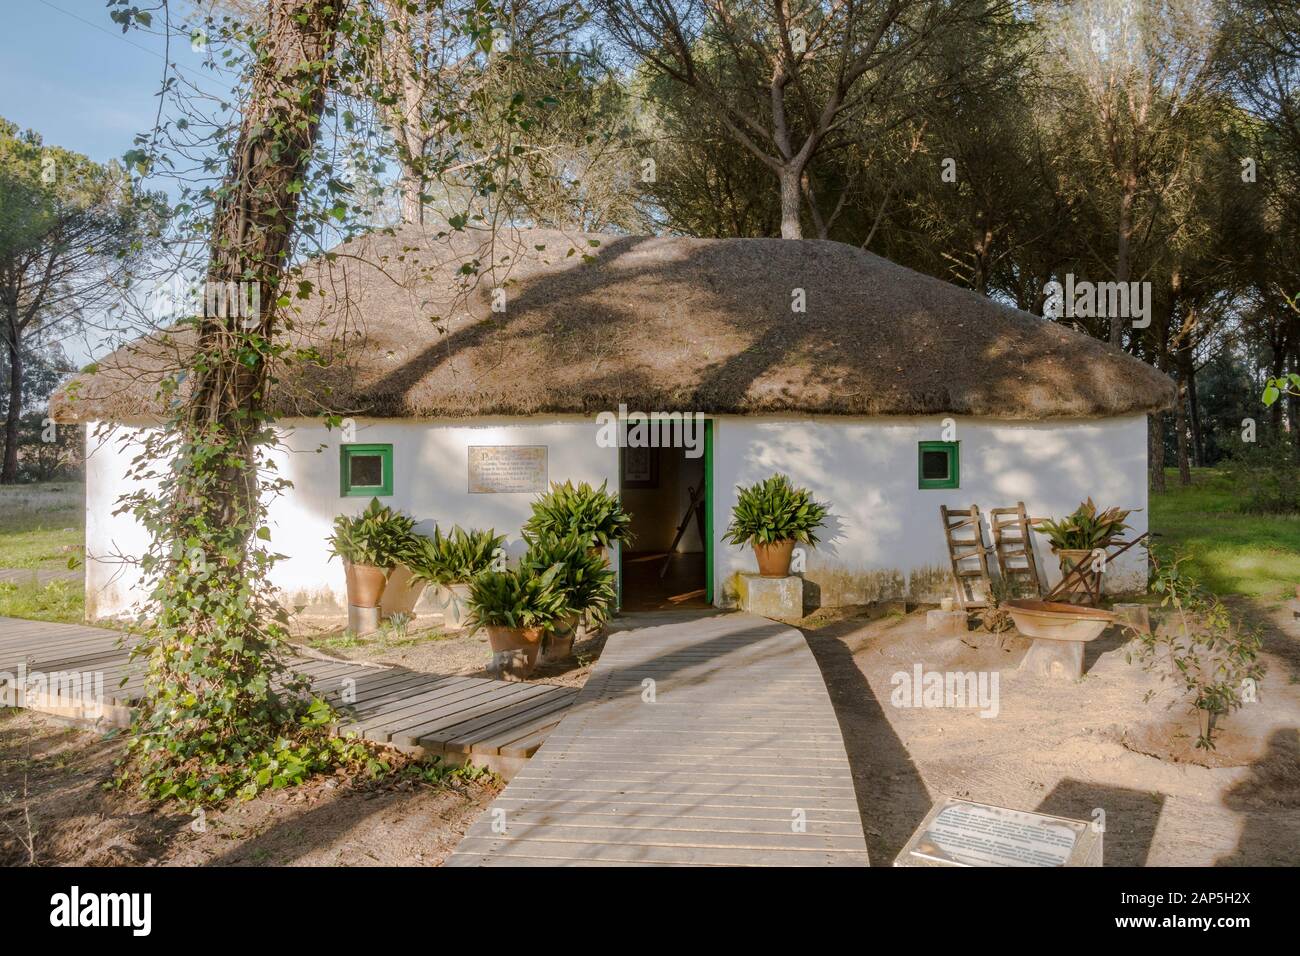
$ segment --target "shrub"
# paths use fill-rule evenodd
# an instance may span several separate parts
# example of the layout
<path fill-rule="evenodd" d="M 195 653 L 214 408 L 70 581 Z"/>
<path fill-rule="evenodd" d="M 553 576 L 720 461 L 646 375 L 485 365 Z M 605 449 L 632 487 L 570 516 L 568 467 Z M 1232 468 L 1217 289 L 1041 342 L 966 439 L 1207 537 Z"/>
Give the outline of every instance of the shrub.
<path fill-rule="evenodd" d="M 547 538 L 562 538 L 571 533 L 577 533 L 589 547 L 608 547 L 615 541 L 631 541 L 630 518 L 622 507 L 618 496 L 608 492 L 604 481 L 598 489 L 585 482 L 575 485 L 571 482 L 552 483 L 549 491 L 541 494 L 532 506 L 532 514 L 522 530 L 524 537 L 529 541 Z"/>
<path fill-rule="evenodd" d="M 1099 513 L 1092 499 L 1088 498 L 1071 514 L 1060 521 L 1044 520 L 1033 526 L 1048 538 L 1054 550 L 1092 550 L 1106 547 L 1116 542 L 1124 532 L 1131 529 L 1126 520 L 1133 510 L 1123 510 L 1115 506 Z"/>
<path fill-rule="evenodd" d="M 812 545 L 817 545 L 816 530 L 824 525 L 828 510 L 826 506 L 814 500 L 807 489 L 793 487 L 787 475 L 778 474 L 748 487 L 741 487 L 724 540 L 739 546 L 747 544 L 768 544 L 791 539 Z"/>
<path fill-rule="evenodd" d="M 414 539 L 414 519 L 380 503 L 376 497 L 360 516 L 339 515 L 334 521 L 334 534 L 328 539 L 331 555 L 339 557 L 352 564 L 369 565 L 390 570 L 402 562 L 403 556 L 409 552 Z"/>
<path fill-rule="evenodd" d="M 603 556 L 594 553 L 578 533 L 571 533 L 563 538 L 547 537 L 531 542 L 520 566 L 540 575 L 551 568 L 559 568 L 555 578 L 555 586 L 564 592 L 567 604 L 573 612 L 588 615 L 593 624 L 598 624 L 606 620 L 616 599 L 615 573 Z"/>
<path fill-rule="evenodd" d="M 1205 712 L 1216 718 L 1228 714 L 1243 704 L 1242 691 L 1247 680 L 1257 683 L 1266 670 L 1257 658 L 1263 642 L 1258 632 L 1235 620 L 1217 596 L 1207 590 L 1183 567 L 1188 557 L 1152 548 L 1150 590 L 1161 598 L 1161 606 L 1170 609 L 1170 617 L 1151 631 L 1135 630 L 1136 658 L 1150 671 L 1163 662 L 1168 665 L 1160 673 L 1161 680 L 1172 677 L 1182 683 L 1192 713 Z M 1212 723 L 1207 731 L 1198 731 L 1197 748 L 1214 749 L 1214 729 Z"/>
<path fill-rule="evenodd" d="M 1257 443 L 1236 443 L 1227 466 L 1229 479 L 1239 495 L 1240 508 L 1243 512 L 1257 514 L 1292 514 L 1300 512 L 1300 464 L 1297 464 L 1295 451 L 1286 439 L 1270 432 L 1262 432 Z"/>
<path fill-rule="evenodd" d="M 522 567 L 501 572 L 491 571 L 480 574 L 471 581 L 468 602 L 470 611 L 468 622 L 474 631 L 486 626 L 501 626 L 513 628 L 541 628 L 548 631 L 554 629 L 558 622 L 573 612 L 567 603 L 565 591 L 556 584 L 560 573 L 560 566 L 554 566 L 539 574 L 531 569 Z"/>
<path fill-rule="evenodd" d="M 443 535 L 436 526 L 431 537 L 413 536 L 402 556 L 402 562 L 410 569 L 412 578 L 443 586 L 468 582 L 478 575 L 491 569 L 499 551 L 504 546 L 505 536 L 495 534 L 494 530 L 464 530 L 456 525 L 448 535 Z"/>

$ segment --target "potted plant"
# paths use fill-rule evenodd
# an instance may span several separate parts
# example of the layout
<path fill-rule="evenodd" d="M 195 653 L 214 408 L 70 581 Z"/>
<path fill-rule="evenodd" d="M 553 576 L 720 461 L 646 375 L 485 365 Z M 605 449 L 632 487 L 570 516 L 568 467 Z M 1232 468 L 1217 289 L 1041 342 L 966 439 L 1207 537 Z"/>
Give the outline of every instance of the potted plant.
<path fill-rule="evenodd" d="M 413 580 L 426 583 L 439 589 L 438 602 L 444 613 L 443 626 L 452 630 L 465 627 L 468 610 L 469 584 L 476 576 L 491 569 L 505 538 L 490 529 L 486 531 L 475 529 L 467 531 L 456 525 L 446 536 L 435 526 L 432 536 L 414 538 L 404 558 Z"/>
<path fill-rule="evenodd" d="M 785 475 L 778 474 L 748 487 L 738 487 L 738 499 L 723 539 L 737 546 L 752 545 L 758 563 L 760 576 L 769 577 L 783 577 L 789 574 L 793 549 L 796 543 L 817 544 L 816 529 L 823 526 L 828 512 L 826 506 L 814 500 L 807 489 L 794 487 Z"/>
<path fill-rule="evenodd" d="M 544 634 L 555 629 L 558 623 L 570 612 L 565 593 L 555 584 L 561 568 L 553 566 L 540 574 L 523 566 L 502 572 L 490 571 L 478 575 L 471 581 L 468 601 L 470 612 L 468 621 L 474 632 L 481 629 L 486 631 L 493 655 L 490 671 L 499 677 L 522 678 L 531 673 L 536 664 Z"/>
<path fill-rule="evenodd" d="M 618 496 L 607 491 L 606 481 L 598 489 L 585 482 L 575 485 L 568 481 L 554 484 L 533 503 L 531 516 L 522 529 L 523 536 L 530 541 L 546 538 L 562 538 L 574 532 L 585 541 L 585 545 L 604 555 L 611 544 L 617 541 L 631 542 L 630 517 L 623 509 Z"/>
<path fill-rule="evenodd" d="M 358 516 L 339 515 L 333 522 L 334 532 L 328 540 L 331 557 L 339 556 L 344 564 L 349 604 L 358 607 L 378 607 L 390 575 L 401 563 L 403 555 L 409 550 L 413 535 L 414 519 L 380 503 L 377 498 L 373 498 L 367 508 Z"/>
<path fill-rule="evenodd" d="M 1107 548 L 1120 539 L 1121 535 L 1131 527 L 1125 521 L 1132 511 L 1113 507 L 1100 512 L 1090 497 L 1072 513 L 1059 521 L 1045 519 L 1036 523 L 1033 527 L 1048 538 L 1053 552 L 1057 555 L 1062 574 L 1067 574 L 1080 564 L 1088 561 L 1095 550 Z M 1066 590 L 1065 597 L 1072 602 L 1086 600 L 1089 593 L 1100 594 L 1101 570 L 1089 568 L 1082 572 Z"/>
<path fill-rule="evenodd" d="M 615 574 L 603 556 L 594 552 L 576 531 L 561 538 L 546 537 L 532 541 L 521 562 L 521 567 L 540 575 L 553 567 L 559 569 L 554 579 L 555 587 L 563 592 L 569 611 L 543 639 L 541 661 L 548 662 L 562 660 L 570 656 L 574 642 L 581 630 L 603 624 L 616 601 Z"/>

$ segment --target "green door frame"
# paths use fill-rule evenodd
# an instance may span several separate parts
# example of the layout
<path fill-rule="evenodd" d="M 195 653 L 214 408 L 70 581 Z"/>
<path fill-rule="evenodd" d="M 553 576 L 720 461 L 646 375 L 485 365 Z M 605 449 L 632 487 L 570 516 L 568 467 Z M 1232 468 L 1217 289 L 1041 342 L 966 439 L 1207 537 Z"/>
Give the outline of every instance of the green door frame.
<path fill-rule="evenodd" d="M 705 539 L 704 543 L 706 564 L 706 603 L 712 605 L 714 601 L 714 553 L 715 543 L 713 507 L 714 501 L 714 446 L 713 419 L 705 418 L 704 426 Z"/>
<path fill-rule="evenodd" d="M 714 494 L 713 464 L 714 460 L 714 442 L 713 419 L 707 418 L 703 421 L 704 427 L 705 542 L 706 603 L 712 605 L 714 601 L 714 579 L 715 543 L 713 506 Z M 623 548 L 621 543 L 617 544 L 618 563 L 618 572 L 616 576 L 617 605 L 621 610 L 623 591 Z M 623 447 L 619 446 L 618 451 L 618 489 L 620 496 L 622 492 Z"/>

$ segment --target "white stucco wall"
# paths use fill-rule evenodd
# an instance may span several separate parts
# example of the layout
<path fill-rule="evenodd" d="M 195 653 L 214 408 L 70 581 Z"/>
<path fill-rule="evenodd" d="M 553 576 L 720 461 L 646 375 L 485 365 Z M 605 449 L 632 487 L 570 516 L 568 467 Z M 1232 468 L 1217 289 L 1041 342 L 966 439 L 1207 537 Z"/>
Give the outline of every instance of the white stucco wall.
<path fill-rule="evenodd" d="M 591 419 L 573 416 L 517 421 L 432 422 L 356 420 L 355 443 L 391 443 L 394 448 L 394 494 L 381 500 L 419 519 L 417 530 L 430 531 L 433 524 L 495 529 L 508 537 L 506 548 L 511 557 L 523 551 L 518 531 L 530 513 L 532 493 L 469 494 L 468 489 L 468 445 L 547 445 L 549 481 L 575 480 L 618 487 L 618 450 L 596 445 L 597 426 Z M 344 607 L 342 566 L 337 558 L 330 562 L 325 542 L 336 514 L 362 512 L 370 498 L 339 496 L 339 431 L 304 421 L 281 423 L 283 447 L 274 457 L 280 474 L 294 483 L 291 491 L 273 501 L 270 508 L 271 546 L 290 557 L 274 566 L 273 583 L 284 591 L 290 605 L 314 608 Z M 87 614 L 92 618 L 125 613 L 138 595 L 130 593 L 139 581 L 135 569 L 109 558 L 114 554 L 141 554 L 148 539 L 129 516 L 111 516 L 117 497 L 128 489 L 124 476 L 137 449 L 118 440 L 129 428 L 114 428 L 111 440 L 95 440 L 96 427 L 91 424 L 87 474 Z"/>
<path fill-rule="evenodd" d="M 780 470 L 830 506 L 831 515 L 819 546 L 809 551 L 807 578 L 819 587 L 824 604 L 852 604 L 888 599 L 935 600 L 950 593 L 948 557 L 938 508 L 979 506 L 982 512 L 1024 501 L 1031 517 L 1059 517 L 1073 510 L 1089 495 L 1100 505 L 1140 509 L 1130 520 L 1139 533 L 1147 529 L 1147 427 L 1145 415 L 1105 420 L 1019 424 L 957 417 L 955 438 L 960 442 L 960 488 L 949 490 L 918 489 L 917 442 L 941 439 L 942 418 L 832 419 L 803 420 L 723 416 L 714 424 L 714 526 L 721 535 L 736 501 L 736 485 L 749 485 Z M 714 564 L 715 594 L 725 603 L 734 592 L 732 574 L 758 570 L 751 549 L 719 544 Z M 1138 590 L 1145 586 L 1144 553 L 1135 547 L 1107 571 L 1107 590 Z M 1039 568 L 1047 570 L 1052 583 L 1060 578 L 1058 566 L 1041 536 L 1035 535 Z"/>
<path fill-rule="evenodd" d="M 807 578 L 828 605 L 891 599 L 935 600 L 949 592 L 947 555 L 938 512 L 940 504 L 988 509 L 1024 501 L 1032 517 L 1065 515 L 1090 494 L 1099 505 L 1141 509 L 1131 520 L 1139 532 L 1147 529 L 1146 417 L 1092 421 L 1015 424 L 988 420 L 955 419 L 961 452 L 958 490 L 917 489 L 917 441 L 941 439 L 941 419 L 793 419 L 721 416 L 714 420 L 714 592 L 717 603 L 728 603 L 735 573 L 756 570 L 752 551 L 721 543 L 739 484 L 749 484 L 782 470 L 831 506 L 822 544 L 809 552 Z M 384 501 L 419 518 L 421 531 L 433 524 L 491 527 L 506 535 L 512 556 L 522 550 L 518 529 L 528 517 L 533 494 L 468 494 L 467 451 L 469 445 L 547 445 L 550 481 L 575 480 L 618 487 L 618 451 L 597 445 L 597 424 L 590 418 L 556 416 L 536 419 L 451 422 L 358 420 L 355 442 L 394 445 L 394 494 Z M 329 561 L 325 544 L 335 514 L 364 510 L 369 498 L 339 496 L 339 432 L 304 421 L 282 424 L 284 446 L 276 461 L 294 489 L 271 504 L 272 546 L 290 557 L 277 565 L 273 577 L 291 605 L 343 610 L 343 574 L 338 560 Z M 93 618 L 125 613 L 136 599 L 137 573 L 115 556 L 142 554 L 148 539 L 129 516 L 112 516 L 137 447 L 117 440 L 132 429 L 120 426 L 102 435 L 93 424 L 88 429 L 87 500 L 87 613 Z M 1108 590 L 1140 589 L 1146 579 L 1142 553 L 1134 548 L 1108 571 Z M 1054 581 L 1060 574 L 1042 538 L 1038 540 L 1039 565 Z"/>

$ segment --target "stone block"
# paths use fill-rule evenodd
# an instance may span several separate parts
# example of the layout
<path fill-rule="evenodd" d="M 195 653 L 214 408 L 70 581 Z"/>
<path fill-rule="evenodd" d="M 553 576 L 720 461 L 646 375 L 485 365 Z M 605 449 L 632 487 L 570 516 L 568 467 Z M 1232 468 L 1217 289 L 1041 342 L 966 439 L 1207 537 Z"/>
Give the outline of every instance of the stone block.
<path fill-rule="evenodd" d="M 803 578 L 794 575 L 777 578 L 764 577 L 757 574 L 740 574 L 738 601 L 742 610 L 762 617 L 785 622 L 797 621 L 803 617 Z"/>
<path fill-rule="evenodd" d="M 959 610 L 946 611 L 940 610 L 929 610 L 926 615 L 926 627 L 927 631 L 943 635 L 964 635 L 967 631 L 967 617 L 966 612 Z"/>

